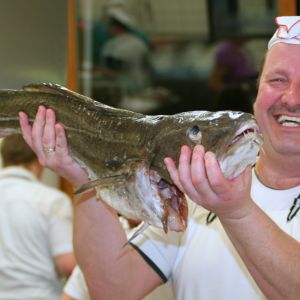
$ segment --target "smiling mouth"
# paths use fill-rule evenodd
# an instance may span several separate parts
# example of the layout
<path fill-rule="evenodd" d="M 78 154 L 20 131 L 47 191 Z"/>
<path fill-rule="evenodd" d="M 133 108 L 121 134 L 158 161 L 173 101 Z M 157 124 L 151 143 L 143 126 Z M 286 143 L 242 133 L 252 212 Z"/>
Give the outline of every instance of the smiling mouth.
<path fill-rule="evenodd" d="M 281 115 L 277 118 L 277 122 L 281 125 L 287 127 L 299 127 L 300 125 L 300 117 L 295 117 L 283 115 Z"/>

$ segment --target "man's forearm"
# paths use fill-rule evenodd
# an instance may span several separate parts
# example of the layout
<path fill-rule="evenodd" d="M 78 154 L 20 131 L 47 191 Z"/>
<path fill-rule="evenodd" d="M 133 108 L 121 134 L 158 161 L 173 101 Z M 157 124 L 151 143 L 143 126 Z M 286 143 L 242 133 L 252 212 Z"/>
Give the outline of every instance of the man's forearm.
<path fill-rule="evenodd" d="M 86 279 L 90 294 L 92 299 L 99 299 L 101 294 L 101 299 L 127 299 L 140 298 L 160 283 L 159 277 L 146 263 L 143 259 L 130 245 L 124 246 L 127 242 L 127 237 L 115 211 L 94 196 L 89 199 L 84 201 L 79 200 L 75 206 L 74 217 L 74 244 L 75 252 L 78 263 L 82 270 Z M 134 286 L 142 287 L 140 290 Z"/>
<path fill-rule="evenodd" d="M 299 299 L 300 291 L 300 244 L 295 240 L 284 232 L 258 207 L 254 206 L 250 215 L 239 220 L 229 219 L 220 219 L 229 237 L 233 243 L 251 274 L 268 299 Z"/>

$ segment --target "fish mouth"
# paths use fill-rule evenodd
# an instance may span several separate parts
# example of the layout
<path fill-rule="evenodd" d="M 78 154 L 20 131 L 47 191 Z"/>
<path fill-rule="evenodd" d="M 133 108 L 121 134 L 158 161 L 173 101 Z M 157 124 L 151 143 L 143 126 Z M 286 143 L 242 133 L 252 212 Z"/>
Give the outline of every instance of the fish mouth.
<path fill-rule="evenodd" d="M 257 157 L 260 147 L 262 143 L 262 138 L 257 125 L 255 121 L 247 123 L 238 130 L 227 147 L 227 150 L 222 154 L 220 149 L 217 158 L 220 164 L 221 169 L 224 175 L 227 179 L 231 179 L 237 176 L 243 172 L 247 166 L 252 165 L 256 162 Z"/>
<path fill-rule="evenodd" d="M 157 192 L 162 204 L 164 213 L 161 219 L 163 229 L 167 234 L 168 230 L 180 232 L 185 231 L 187 225 L 188 207 L 186 199 L 184 194 L 175 185 L 170 183 L 161 177 L 157 171 L 151 169 L 149 170 L 150 180 L 151 184 Z"/>
<path fill-rule="evenodd" d="M 233 147 L 237 146 L 238 143 L 243 141 L 246 140 L 253 138 L 253 141 L 260 144 L 256 137 L 260 135 L 258 125 L 257 127 L 256 123 L 251 123 L 253 124 L 247 124 L 241 127 L 237 132 L 232 140 L 228 146 L 228 150 Z"/>

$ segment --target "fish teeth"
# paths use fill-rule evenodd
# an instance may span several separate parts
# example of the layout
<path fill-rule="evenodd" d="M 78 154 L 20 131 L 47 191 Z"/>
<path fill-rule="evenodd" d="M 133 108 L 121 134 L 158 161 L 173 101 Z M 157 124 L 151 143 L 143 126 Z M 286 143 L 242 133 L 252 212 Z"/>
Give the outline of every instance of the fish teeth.
<path fill-rule="evenodd" d="M 241 128 L 240 129 L 236 134 L 232 141 L 231 141 L 230 145 L 232 145 L 236 143 L 238 141 L 243 137 L 255 136 L 258 131 L 258 128 L 256 124 L 255 123 L 249 124 L 249 123 L 247 124 Z"/>
<path fill-rule="evenodd" d="M 288 127 L 295 127 L 300 126 L 300 117 L 295 117 L 283 115 L 282 115 L 278 117 L 278 122 L 282 125 Z"/>

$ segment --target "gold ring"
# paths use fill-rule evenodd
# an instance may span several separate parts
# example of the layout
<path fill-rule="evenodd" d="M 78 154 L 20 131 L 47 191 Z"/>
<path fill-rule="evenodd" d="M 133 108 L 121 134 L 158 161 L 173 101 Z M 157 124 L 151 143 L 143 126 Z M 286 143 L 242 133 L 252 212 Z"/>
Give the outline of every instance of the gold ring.
<path fill-rule="evenodd" d="M 55 147 L 48 147 L 44 149 L 46 150 L 45 151 L 48 153 L 56 152 L 55 151 Z"/>

